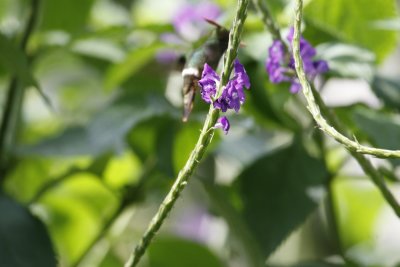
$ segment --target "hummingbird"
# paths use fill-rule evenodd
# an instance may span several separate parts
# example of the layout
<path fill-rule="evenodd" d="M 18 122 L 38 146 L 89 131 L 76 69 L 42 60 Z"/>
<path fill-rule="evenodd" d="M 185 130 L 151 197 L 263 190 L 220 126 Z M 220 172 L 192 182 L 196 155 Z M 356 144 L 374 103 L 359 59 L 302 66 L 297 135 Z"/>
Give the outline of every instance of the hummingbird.
<path fill-rule="evenodd" d="M 201 47 L 192 52 L 188 59 L 185 63 L 182 71 L 183 83 L 183 87 L 182 91 L 183 97 L 183 114 L 182 121 L 186 122 L 192 110 L 196 92 L 198 85 L 198 81 L 200 80 L 204 65 L 206 63 L 214 69 L 216 69 L 221 58 L 228 46 L 229 32 L 227 29 L 213 21 L 206 19 L 205 20 L 216 27 L 210 36 Z"/>

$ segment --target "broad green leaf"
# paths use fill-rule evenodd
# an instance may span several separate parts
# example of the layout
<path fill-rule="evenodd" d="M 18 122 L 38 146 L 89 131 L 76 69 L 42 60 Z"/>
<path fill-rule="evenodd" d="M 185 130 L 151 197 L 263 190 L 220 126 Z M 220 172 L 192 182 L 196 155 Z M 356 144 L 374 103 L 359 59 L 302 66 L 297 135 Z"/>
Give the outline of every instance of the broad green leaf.
<path fill-rule="evenodd" d="M 215 255 L 205 246 L 195 242 L 187 240 L 170 237 L 158 237 L 151 245 L 148 250 L 149 262 L 149 267 L 189 267 L 187 266 L 196 267 L 221 267 L 225 266 L 217 256 Z"/>
<path fill-rule="evenodd" d="M 333 184 L 334 191 L 335 205 L 339 215 L 339 224 L 343 245 L 347 247 L 370 238 L 373 233 L 375 220 L 377 217 L 378 213 L 384 202 L 384 200 L 375 187 L 367 181 L 356 181 L 338 177 Z"/>
<path fill-rule="evenodd" d="M 166 114 L 170 114 L 174 111 L 169 104 L 162 98 L 154 96 L 144 97 L 137 96 L 136 98 L 118 101 L 96 114 L 90 122 L 84 127 L 74 127 L 68 128 L 63 132 L 58 135 L 43 140 L 35 145 L 22 147 L 18 149 L 19 154 L 36 154 L 48 156 L 57 155 L 61 156 L 84 155 L 98 155 L 109 150 L 118 148 L 123 144 L 125 136 L 134 126 L 143 121 L 152 117 L 160 116 Z"/>
<path fill-rule="evenodd" d="M 104 187 L 99 178 L 87 173 L 80 173 L 71 176 L 41 198 L 39 204 L 41 208 L 45 213 L 46 222 L 57 247 L 63 257 L 59 260 L 64 264 L 68 265 L 76 260 L 96 236 L 102 225 L 116 208 L 118 204 L 117 200 L 110 190 Z"/>
<path fill-rule="evenodd" d="M 382 113 L 375 112 L 371 110 L 363 108 L 365 109 L 356 109 L 353 115 L 354 121 L 358 127 L 362 132 L 366 134 L 373 145 L 382 148 L 395 150 L 400 149 L 400 121 L 393 117 L 388 116 Z M 391 162 L 396 165 L 400 164 L 400 159 L 390 159 Z"/>
<path fill-rule="evenodd" d="M 311 157 L 305 150 L 300 143 L 295 142 L 290 146 L 279 150 L 274 153 L 269 154 L 259 159 L 243 171 L 238 177 L 242 199 L 243 211 L 243 216 L 248 224 L 255 238 L 259 243 L 265 256 L 269 256 L 282 242 L 290 233 L 298 227 L 317 206 L 319 199 L 315 199 L 322 188 L 321 188 L 328 175 L 327 171 L 322 161 Z"/>
<path fill-rule="evenodd" d="M 55 267 L 58 265 L 56 259 L 57 257 L 52 246 L 50 238 L 44 225 L 24 208 L 11 199 L 1 193 L 0 196 L 0 255 L 0 266 L 25 267 Z"/>
<path fill-rule="evenodd" d="M 363 108 L 364 109 L 359 109 L 355 110 L 354 114 L 353 114 L 355 122 L 359 128 L 363 131 L 372 139 L 373 143 L 383 148 L 390 149 L 400 149 L 400 121 L 390 117 L 382 113 L 375 112 L 371 110 Z"/>
<path fill-rule="evenodd" d="M 400 110 L 400 80 L 381 76 L 379 76 L 378 75 L 374 77 L 372 84 L 372 89 L 377 96 L 388 106 L 397 110 Z"/>
<path fill-rule="evenodd" d="M 131 184 L 137 181 L 140 171 L 140 163 L 138 158 L 130 151 L 125 151 L 123 154 L 117 155 L 114 157 L 110 158 L 105 168 L 104 173 L 104 182 L 114 189 L 120 189 L 127 185 L 127 184 Z"/>
<path fill-rule="evenodd" d="M 366 0 L 312 0 L 305 8 L 305 18 L 307 22 L 335 36 L 341 41 L 355 44 L 367 48 L 374 52 L 377 56 L 378 61 L 382 61 L 394 48 L 396 43 L 396 31 L 391 31 L 378 29 L 372 25 L 373 21 L 394 18 L 397 16 L 396 1 L 392 0 L 382 0 L 378 1 Z"/>
<path fill-rule="evenodd" d="M 177 132 L 172 157 L 173 155 L 174 170 L 178 171 L 182 168 L 188 159 L 191 152 L 194 148 L 200 134 L 201 124 L 197 122 L 193 121 L 188 121 L 190 122 L 185 123 L 178 133 Z"/>
<path fill-rule="evenodd" d="M 127 55 L 125 59 L 118 63 L 110 67 L 106 74 L 105 83 L 105 88 L 108 90 L 114 89 L 119 86 L 142 67 L 153 59 L 156 53 L 163 45 L 157 43 L 144 47 L 140 47 L 135 49 Z"/>
<path fill-rule="evenodd" d="M 84 39 L 78 40 L 73 44 L 71 49 L 76 53 L 108 61 L 112 62 L 116 62 L 120 61 L 125 57 L 125 53 L 120 46 L 116 43 L 111 41 L 104 38 L 86 38 Z"/>
<path fill-rule="evenodd" d="M 101 267 L 108 267 L 123 266 L 124 263 L 123 263 L 122 259 L 119 258 L 115 252 L 111 251 L 109 251 L 105 256 L 100 265 L 98 266 Z"/>
<path fill-rule="evenodd" d="M 94 0 L 56 0 L 58 1 L 50 0 L 44 0 L 43 3 L 42 20 L 39 28 L 42 30 L 52 30 L 65 31 L 71 33 L 79 32 L 84 30 Z"/>
<path fill-rule="evenodd" d="M 345 44 L 339 43 L 325 43 L 317 47 L 318 54 L 320 57 L 328 62 L 330 71 L 334 73 L 336 77 L 337 76 L 349 78 L 359 78 L 364 79 L 369 81 L 373 79 L 372 78 L 374 73 L 374 65 L 375 57 L 373 53 L 368 50 L 352 45 Z"/>
<path fill-rule="evenodd" d="M 379 20 L 375 21 L 372 23 L 372 27 L 374 27 L 378 29 L 389 30 L 399 31 L 400 29 L 400 18 L 395 18 L 393 19 Z"/>
<path fill-rule="evenodd" d="M 248 226 L 245 222 L 244 219 L 234 206 L 235 198 L 239 197 L 233 189 L 219 186 L 204 179 L 201 179 L 200 182 L 210 200 L 212 209 L 216 211 L 217 214 L 224 218 L 229 227 L 229 239 L 235 243 L 237 243 L 237 247 L 244 252 L 243 258 L 245 258 L 248 264 L 245 266 L 254 267 L 261 267 L 265 266 L 265 257 L 262 255 L 260 247 L 256 240 L 252 235 Z M 191 182 L 196 183 L 197 179 Z M 231 250 L 235 249 L 232 245 Z M 234 197 L 230 196 L 234 194 Z"/>
<path fill-rule="evenodd" d="M 33 155 L 52 156 L 56 155 L 61 156 L 86 155 L 94 155 L 98 153 L 98 149 L 91 144 L 87 133 L 84 127 L 71 127 L 60 133 L 56 135 L 42 140 L 35 145 L 25 146 L 18 147 L 15 152 L 20 155 Z"/>

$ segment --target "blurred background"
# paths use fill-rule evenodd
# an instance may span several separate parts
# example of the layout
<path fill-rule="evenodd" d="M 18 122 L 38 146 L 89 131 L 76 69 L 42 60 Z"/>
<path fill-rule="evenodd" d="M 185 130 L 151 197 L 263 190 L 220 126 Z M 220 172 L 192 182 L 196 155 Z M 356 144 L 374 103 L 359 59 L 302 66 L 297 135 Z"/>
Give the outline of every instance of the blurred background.
<path fill-rule="evenodd" d="M 105 267 L 122 266 L 145 229 L 197 141 L 208 107 L 198 95 L 189 122 L 182 123 L 181 77 L 177 63 L 182 55 L 188 55 L 205 41 L 214 27 L 203 20 L 205 16 L 229 28 L 235 13 L 236 0 L 203 1 L 175 0 L 0 0 L 0 115 L 10 123 L 0 151 L 0 267 L 22 266 Z M 271 84 L 264 65 L 272 39 L 252 4 L 245 25 L 239 57 L 250 77 L 251 89 L 246 92 L 246 102 L 239 113 L 228 113 L 231 129 L 228 135 L 217 132 L 202 162 L 139 266 L 153 267 L 292 266 L 400 266 L 400 221 L 359 166 L 344 149 L 317 129 L 306 108 L 302 95 L 289 93 L 289 83 Z M 304 36 L 318 51 L 317 57 L 328 62 L 330 71 L 315 81 L 324 99 L 360 143 L 392 149 L 400 148 L 400 65 L 398 1 L 393 0 L 309 0 L 305 2 Z M 281 29 L 284 40 L 292 23 L 294 2 L 290 0 L 265 0 Z M 374 165 L 384 176 L 394 195 L 399 197 L 400 161 L 371 158 Z M 26 46 L 22 45 L 32 9 L 36 21 Z M 10 113 L 6 113 L 10 87 L 16 92 Z"/>

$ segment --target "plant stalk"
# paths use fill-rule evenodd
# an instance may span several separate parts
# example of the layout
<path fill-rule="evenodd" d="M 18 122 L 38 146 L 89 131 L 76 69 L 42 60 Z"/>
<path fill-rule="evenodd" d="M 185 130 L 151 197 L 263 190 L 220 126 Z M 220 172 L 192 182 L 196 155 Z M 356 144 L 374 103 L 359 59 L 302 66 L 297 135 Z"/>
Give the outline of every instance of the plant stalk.
<path fill-rule="evenodd" d="M 363 146 L 349 139 L 338 131 L 345 132 L 345 128 L 341 125 L 327 107 L 319 94 L 309 83 L 304 72 L 303 63 L 300 54 L 300 31 L 302 16 L 302 12 L 303 0 L 297 0 L 295 21 L 294 26 L 294 36 L 292 44 L 293 48 L 293 54 L 297 75 L 302 86 L 302 91 L 306 99 L 310 113 L 322 131 L 326 133 L 345 146 L 352 156 L 355 158 L 366 174 L 368 174 L 374 184 L 376 185 L 387 202 L 392 208 L 396 215 L 400 218 L 400 208 L 399 204 L 385 183 L 384 178 L 373 166 L 369 160 L 362 154 L 370 154 L 375 156 L 384 158 L 400 156 L 400 151 L 385 150 Z"/>
<path fill-rule="evenodd" d="M 22 83 L 18 81 L 17 76 L 13 74 L 10 81 L 7 93 L 5 105 L 0 127 L 0 186 L 2 185 L 5 179 L 8 167 L 9 155 L 10 150 L 13 146 L 15 129 L 17 128 L 18 117 L 20 113 L 24 90 Z M 31 0 L 31 5 L 29 17 L 21 39 L 20 48 L 24 53 L 27 53 L 27 44 L 36 24 L 39 11 L 40 0 Z"/>
<path fill-rule="evenodd" d="M 169 192 L 163 201 L 154 217 L 153 217 L 141 239 L 134 249 L 124 267 L 133 267 L 137 265 L 147 249 L 156 234 L 161 227 L 164 221 L 172 209 L 180 194 L 185 187 L 189 179 L 197 167 L 213 137 L 214 133 L 214 126 L 218 118 L 220 112 L 211 105 L 206 119 L 197 143 L 185 165 L 180 172 Z M 233 66 L 233 62 L 237 55 L 237 52 L 239 45 L 244 22 L 246 18 L 249 0 L 238 0 L 235 18 L 230 32 L 229 39 L 228 48 L 224 58 L 224 66 L 221 78 L 221 83 L 217 91 L 216 95 L 220 95 L 223 86 L 228 82 Z"/>

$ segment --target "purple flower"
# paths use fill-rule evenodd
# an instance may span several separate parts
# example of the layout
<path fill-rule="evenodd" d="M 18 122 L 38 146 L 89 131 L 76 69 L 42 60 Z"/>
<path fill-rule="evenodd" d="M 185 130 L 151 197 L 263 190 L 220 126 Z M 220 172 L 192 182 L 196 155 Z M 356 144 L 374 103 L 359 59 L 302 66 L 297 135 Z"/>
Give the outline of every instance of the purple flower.
<path fill-rule="evenodd" d="M 214 108 L 222 109 L 220 110 L 224 112 L 225 112 L 229 109 L 232 109 L 238 112 L 240 108 L 241 104 L 243 104 L 245 100 L 245 95 L 243 91 L 243 87 L 236 78 L 230 80 L 224 89 L 221 95 L 214 103 Z"/>
<path fill-rule="evenodd" d="M 161 49 L 163 50 L 159 50 L 156 55 L 156 60 L 160 63 L 166 65 L 171 64 L 177 60 L 178 56 L 177 52 L 173 50 L 167 49 Z"/>
<path fill-rule="evenodd" d="M 250 80 L 242 64 L 241 64 L 237 58 L 234 62 L 234 76 L 230 79 L 219 97 L 216 100 L 215 97 L 220 78 L 216 72 L 206 63 L 203 68 L 202 77 L 198 84 L 201 88 L 201 96 L 204 101 L 210 104 L 212 103 L 215 109 L 220 109 L 223 113 L 230 109 L 234 110 L 238 112 L 241 106 L 245 101 L 244 87 L 248 89 L 250 88 Z M 215 127 L 218 128 L 222 128 L 226 135 L 230 127 L 229 122 L 226 117 L 221 117 L 218 121 Z"/>
<path fill-rule="evenodd" d="M 173 19 L 173 25 L 176 31 L 180 36 L 189 41 L 195 41 L 204 34 L 205 26 L 206 25 L 204 22 L 205 19 L 216 20 L 221 13 L 220 8 L 214 4 L 209 2 L 204 2 L 197 5 L 192 5 L 188 4 L 179 9 L 175 15 Z"/>
<path fill-rule="evenodd" d="M 206 63 L 205 63 L 202 74 L 202 78 L 199 80 L 199 84 L 201 88 L 201 95 L 203 100 L 207 103 L 212 103 L 213 98 L 214 98 L 216 93 L 217 85 L 219 82 L 220 78 L 216 72 Z"/>
<path fill-rule="evenodd" d="M 292 81 L 289 91 L 293 94 L 295 94 L 299 92 L 302 88 L 302 87 L 298 80 L 297 81 L 296 79 Z"/>
<path fill-rule="evenodd" d="M 247 88 L 248 90 L 250 87 L 250 83 L 249 78 L 243 66 L 239 61 L 240 60 L 236 59 L 235 58 L 234 65 L 235 76 L 238 83 L 239 84 Z"/>
<path fill-rule="evenodd" d="M 302 88 L 295 74 L 295 68 L 294 59 L 290 50 L 290 56 L 287 56 L 284 45 L 281 41 L 275 39 L 269 50 L 269 55 L 266 61 L 266 70 L 272 83 L 291 82 L 290 93 L 296 93 Z M 315 48 L 306 40 L 301 35 L 300 42 L 300 53 L 303 63 L 304 70 L 309 80 L 314 80 L 317 75 L 328 71 L 329 69 L 327 62 L 322 60 L 315 61 L 314 59 L 316 52 Z M 291 43 L 293 39 L 294 28 L 292 26 L 286 39 Z"/>
<path fill-rule="evenodd" d="M 228 82 L 223 91 L 221 95 L 214 103 L 214 108 L 222 109 L 220 110 L 225 113 L 229 109 L 234 109 L 237 113 L 240 109 L 240 106 L 244 103 L 245 99 L 245 95 L 242 87 L 250 88 L 250 83 L 249 78 L 242 64 L 241 64 L 237 58 L 234 62 L 234 77 L 230 80 Z"/>
<path fill-rule="evenodd" d="M 218 119 L 216 124 L 215 124 L 214 128 L 221 128 L 224 132 L 225 136 L 227 134 L 230 128 L 230 124 L 229 121 L 226 116 L 223 116 Z"/>
<path fill-rule="evenodd" d="M 285 74 L 287 70 L 288 69 L 282 66 L 285 64 L 285 56 L 286 58 L 285 49 L 283 43 L 278 40 L 275 40 L 269 49 L 269 56 L 266 61 L 266 69 L 269 74 L 270 80 L 273 83 L 279 83 L 283 81 L 288 81 L 290 78 Z"/>

